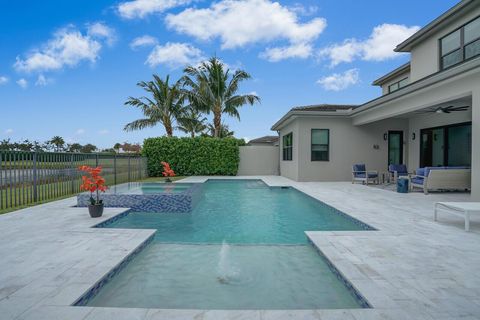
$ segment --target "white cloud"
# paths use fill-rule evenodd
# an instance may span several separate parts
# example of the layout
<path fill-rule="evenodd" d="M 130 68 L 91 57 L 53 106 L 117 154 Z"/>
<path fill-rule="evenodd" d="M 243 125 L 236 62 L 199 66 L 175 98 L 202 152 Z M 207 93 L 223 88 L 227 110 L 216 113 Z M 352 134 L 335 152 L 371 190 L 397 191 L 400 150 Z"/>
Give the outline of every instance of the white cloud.
<path fill-rule="evenodd" d="M 103 129 L 98 132 L 98 133 L 102 135 L 105 135 L 109 133 L 109 130 L 107 129 Z"/>
<path fill-rule="evenodd" d="M 172 8 L 188 4 L 193 1 L 189 0 L 134 0 L 120 3 L 117 8 L 118 14 L 122 17 L 127 19 L 142 18 L 150 14 L 156 13 L 160 13 Z"/>
<path fill-rule="evenodd" d="M 85 129 L 81 128 L 79 129 L 77 129 L 75 133 L 77 135 L 83 135 L 85 133 Z"/>
<path fill-rule="evenodd" d="M 13 129 L 9 128 L 4 131 L 6 135 L 10 135 L 15 131 Z"/>
<path fill-rule="evenodd" d="M 309 43 L 314 40 L 322 33 L 326 26 L 326 20 L 322 18 L 316 18 L 304 23 L 300 23 L 296 12 L 275 2 L 267 0 L 223 0 L 212 4 L 209 8 L 189 8 L 177 14 L 167 14 L 166 21 L 168 27 L 182 33 L 187 34 L 201 40 L 210 40 L 216 38 L 220 38 L 222 49 L 230 49 L 260 42 L 269 42 L 277 40 L 286 40 L 291 44 Z"/>
<path fill-rule="evenodd" d="M 365 40 L 351 39 L 347 39 L 338 44 L 334 44 L 319 51 L 319 57 L 324 58 L 328 58 L 331 62 L 332 67 L 344 62 L 348 63 L 358 59 L 369 61 L 382 61 L 399 56 L 400 54 L 393 51 L 396 46 L 414 33 L 419 30 L 419 26 L 413 26 L 409 27 L 404 25 L 390 24 L 382 24 L 374 28 L 369 38 Z"/>
<path fill-rule="evenodd" d="M 16 82 L 22 89 L 26 89 L 28 86 L 28 81 L 26 79 L 22 78 L 16 81 Z"/>
<path fill-rule="evenodd" d="M 134 39 L 130 42 L 130 48 L 134 50 L 140 47 L 152 46 L 157 44 L 158 42 L 158 40 L 154 37 L 147 35 L 143 35 L 145 36 L 141 36 Z"/>
<path fill-rule="evenodd" d="M 185 43 L 171 43 L 169 42 L 164 45 L 156 45 L 151 52 L 148 57 L 145 63 L 149 65 L 150 67 L 154 67 L 160 64 L 166 65 L 170 68 L 173 69 L 199 63 L 204 57 L 201 51 L 189 44 Z"/>
<path fill-rule="evenodd" d="M 16 62 L 14 66 L 17 71 L 32 72 L 39 72 L 57 70 L 66 67 L 74 67 L 83 61 L 89 61 L 93 63 L 98 59 L 100 50 L 102 46 L 100 39 L 106 40 L 105 35 L 100 35 L 102 28 L 97 24 L 91 24 L 87 34 L 83 34 L 72 26 L 61 29 L 54 33 L 53 38 L 48 41 L 42 46 L 26 54 L 25 58 L 17 57 Z"/>
<path fill-rule="evenodd" d="M 35 83 L 35 86 L 44 86 L 48 85 L 51 81 L 52 80 L 47 78 L 42 74 L 40 74 L 37 79 Z"/>
<path fill-rule="evenodd" d="M 90 37 L 95 38 L 102 38 L 106 40 L 107 44 L 111 45 L 115 42 L 116 38 L 116 33 L 114 29 L 102 23 L 98 22 L 90 24 L 87 25 L 87 33 Z"/>
<path fill-rule="evenodd" d="M 271 62 L 277 62 L 285 59 L 294 58 L 300 58 L 304 59 L 309 57 L 312 55 L 313 49 L 312 45 L 307 43 L 300 43 L 289 46 L 283 47 L 268 48 L 264 51 L 259 56 Z"/>
<path fill-rule="evenodd" d="M 9 79 L 5 76 L 0 76 L 0 85 L 3 85 L 9 82 Z"/>
<path fill-rule="evenodd" d="M 358 83 L 359 79 L 359 73 L 358 69 L 351 69 L 341 73 L 335 73 L 331 75 L 321 78 L 316 82 L 321 85 L 325 90 L 330 91 L 340 91 L 345 89 L 352 85 Z"/>

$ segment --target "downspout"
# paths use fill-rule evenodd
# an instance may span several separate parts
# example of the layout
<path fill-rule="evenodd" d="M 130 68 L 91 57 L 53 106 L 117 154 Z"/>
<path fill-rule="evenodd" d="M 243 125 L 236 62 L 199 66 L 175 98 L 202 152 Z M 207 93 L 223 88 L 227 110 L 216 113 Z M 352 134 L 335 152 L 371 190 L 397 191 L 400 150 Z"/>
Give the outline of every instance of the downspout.
<path fill-rule="evenodd" d="M 280 137 L 281 139 L 280 135 L 280 131 L 278 130 L 276 131 L 278 135 L 278 148 L 279 152 L 278 157 L 279 161 L 277 171 L 278 175 L 281 176 L 281 160 L 282 162 L 281 153 L 281 148 L 280 143 L 281 145 Z"/>

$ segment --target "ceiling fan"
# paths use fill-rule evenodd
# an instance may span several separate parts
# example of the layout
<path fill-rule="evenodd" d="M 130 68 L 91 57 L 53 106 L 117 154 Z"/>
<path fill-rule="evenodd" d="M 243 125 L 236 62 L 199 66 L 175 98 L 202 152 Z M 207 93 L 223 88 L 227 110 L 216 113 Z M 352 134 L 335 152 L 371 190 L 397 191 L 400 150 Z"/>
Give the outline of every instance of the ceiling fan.
<path fill-rule="evenodd" d="M 470 106 L 457 106 L 450 105 L 452 106 L 440 107 L 434 107 L 424 110 L 419 111 L 419 113 L 449 113 L 457 111 L 467 111 Z"/>

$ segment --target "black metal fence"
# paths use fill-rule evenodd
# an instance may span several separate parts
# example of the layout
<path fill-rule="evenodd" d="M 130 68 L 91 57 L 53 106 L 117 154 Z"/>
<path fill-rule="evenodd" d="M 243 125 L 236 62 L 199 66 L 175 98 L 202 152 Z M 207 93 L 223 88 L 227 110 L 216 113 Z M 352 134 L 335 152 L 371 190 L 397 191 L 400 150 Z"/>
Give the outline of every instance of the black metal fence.
<path fill-rule="evenodd" d="M 102 176 L 106 179 L 107 186 L 132 181 L 136 181 L 146 177 L 146 158 L 136 155 L 91 154 L 73 153 L 30 152 L 14 151 L 0 151 L 0 211 L 24 206 L 73 195 L 80 191 L 81 178 L 82 174 L 77 168 L 82 165 L 95 166 L 103 166 Z"/>

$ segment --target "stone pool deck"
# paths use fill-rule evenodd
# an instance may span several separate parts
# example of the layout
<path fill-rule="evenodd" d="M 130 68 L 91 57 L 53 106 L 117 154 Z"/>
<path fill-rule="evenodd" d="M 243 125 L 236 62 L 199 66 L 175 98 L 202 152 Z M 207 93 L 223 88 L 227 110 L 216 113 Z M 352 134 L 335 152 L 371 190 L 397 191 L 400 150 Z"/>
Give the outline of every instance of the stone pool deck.
<path fill-rule="evenodd" d="M 152 235 L 153 230 L 95 229 L 92 226 L 124 211 L 120 208 L 105 209 L 104 218 L 90 219 L 85 208 L 74 208 L 75 197 L 6 214 L 0 216 L 0 319 L 197 319 L 201 320 L 216 319 L 458 319 L 480 319 L 480 218 L 472 218 L 471 232 L 465 232 L 460 217 L 440 215 L 440 222 L 433 222 L 433 204 L 437 201 L 468 201 L 468 195 L 451 193 L 424 195 L 420 193 L 398 194 L 394 192 L 345 182 L 322 183 L 318 182 L 298 183 L 282 177 L 244 177 L 245 178 L 261 178 L 270 186 L 292 186 L 378 229 L 377 231 L 333 232 L 306 232 L 313 242 L 372 305 L 373 309 L 328 310 L 246 311 L 138 309 L 77 307 L 71 306 L 79 297 Z M 190 177 L 181 182 L 204 182 L 206 177 Z"/>

